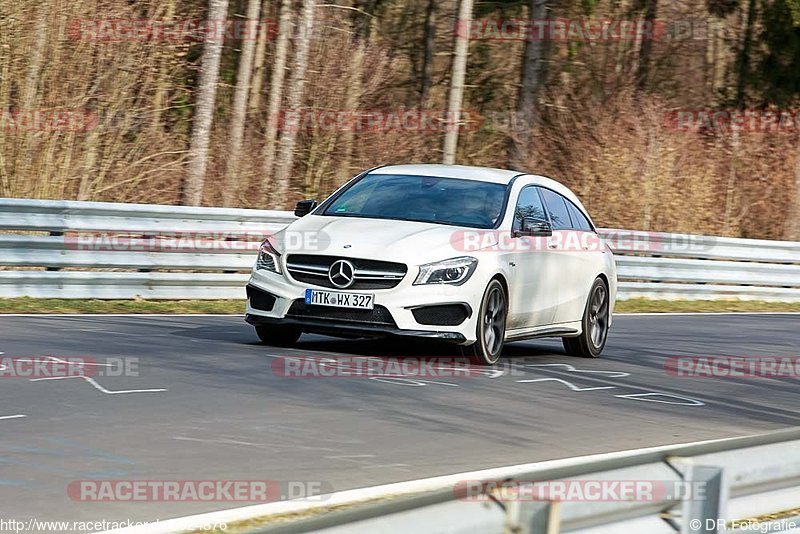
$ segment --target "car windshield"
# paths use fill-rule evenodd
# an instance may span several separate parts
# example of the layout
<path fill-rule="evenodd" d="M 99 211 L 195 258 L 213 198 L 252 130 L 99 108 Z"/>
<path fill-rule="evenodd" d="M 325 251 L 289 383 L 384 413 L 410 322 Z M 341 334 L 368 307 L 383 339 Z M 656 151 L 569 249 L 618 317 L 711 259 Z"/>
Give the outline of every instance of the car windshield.
<path fill-rule="evenodd" d="M 423 222 L 486 229 L 494 227 L 502 215 L 507 186 L 502 184 L 452 178 L 403 175 L 388 175 L 372 174 L 364 177 L 332 201 L 322 214 L 333 216 L 384 219 Z"/>

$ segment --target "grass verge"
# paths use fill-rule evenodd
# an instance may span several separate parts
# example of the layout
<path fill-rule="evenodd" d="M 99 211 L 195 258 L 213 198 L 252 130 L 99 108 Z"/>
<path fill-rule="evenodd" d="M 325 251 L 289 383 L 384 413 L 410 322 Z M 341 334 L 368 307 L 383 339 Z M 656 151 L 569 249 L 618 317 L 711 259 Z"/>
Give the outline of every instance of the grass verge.
<path fill-rule="evenodd" d="M 22 313 L 39 314 L 195 314 L 227 314 L 242 315 L 245 309 L 245 300 L 178 300 L 174 301 L 160 300 L 97 300 L 15 298 L 13 299 L 0 299 L 0 314 Z M 725 300 L 721 301 L 669 301 L 642 299 L 634 299 L 617 302 L 616 311 L 620 313 L 719 312 L 800 312 L 800 302 L 794 303 Z"/>
<path fill-rule="evenodd" d="M 793 303 L 734 300 L 696 301 L 675 301 L 640 299 L 633 299 L 618 302 L 615 311 L 619 313 L 684 313 L 693 312 L 697 313 L 710 312 L 800 312 L 800 302 Z"/>
<path fill-rule="evenodd" d="M 0 299 L 0 314 L 20 313 L 41 314 L 157 314 L 244 314 L 245 308 L 245 300 L 99 300 L 13 298 L 15 299 Z"/>

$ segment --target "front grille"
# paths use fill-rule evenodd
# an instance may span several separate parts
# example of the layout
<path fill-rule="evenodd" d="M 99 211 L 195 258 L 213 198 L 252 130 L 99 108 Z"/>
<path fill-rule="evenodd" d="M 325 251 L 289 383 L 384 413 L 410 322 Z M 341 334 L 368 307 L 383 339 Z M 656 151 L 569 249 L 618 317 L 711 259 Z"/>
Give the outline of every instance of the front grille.
<path fill-rule="evenodd" d="M 419 324 L 435 326 L 456 326 L 461 324 L 471 315 L 471 311 L 467 305 L 461 304 L 454 304 L 450 305 L 439 305 L 422 307 L 411 310 L 415 319 Z"/>
<path fill-rule="evenodd" d="M 384 306 L 377 306 L 372 310 L 349 309 L 307 305 L 304 300 L 300 299 L 294 302 L 287 313 L 287 317 L 298 319 L 307 319 L 324 320 L 333 322 L 366 323 L 382 326 L 388 326 L 396 328 L 396 324 L 390 312 Z"/>
<path fill-rule="evenodd" d="M 352 263 L 355 268 L 355 282 L 347 289 L 364 290 L 390 289 L 396 287 L 406 275 L 408 269 L 405 264 L 373 260 L 346 258 L 331 256 L 299 255 L 290 255 L 287 259 L 287 269 L 292 278 L 298 282 L 326 288 L 337 289 L 330 281 L 328 277 L 329 269 L 334 262 L 344 259 Z"/>
<path fill-rule="evenodd" d="M 276 301 L 276 297 L 253 286 L 249 285 L 246 288 L 247 295 L 251 307 L 255 309 L 268 312 L 273 310 Z"/>

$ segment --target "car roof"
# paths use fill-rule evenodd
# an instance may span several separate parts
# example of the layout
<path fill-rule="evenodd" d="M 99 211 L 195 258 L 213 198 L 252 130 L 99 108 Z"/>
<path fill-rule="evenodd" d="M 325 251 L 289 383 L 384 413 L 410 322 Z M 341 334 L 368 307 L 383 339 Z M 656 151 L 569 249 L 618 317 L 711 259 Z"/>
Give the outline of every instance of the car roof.
<path fill-rule="evenodd" d="M 392 174 L 449 178 L 455 178 L 496 183 L 506 185 L 515 177 L 525 173 L 514 171 L 482 167 L 477 167 L 457 165 L 423 164 L 414 164 L 410 165 L 396 165 L 380 167 L 370 172 L 370 174 L 385 175 Z"/>

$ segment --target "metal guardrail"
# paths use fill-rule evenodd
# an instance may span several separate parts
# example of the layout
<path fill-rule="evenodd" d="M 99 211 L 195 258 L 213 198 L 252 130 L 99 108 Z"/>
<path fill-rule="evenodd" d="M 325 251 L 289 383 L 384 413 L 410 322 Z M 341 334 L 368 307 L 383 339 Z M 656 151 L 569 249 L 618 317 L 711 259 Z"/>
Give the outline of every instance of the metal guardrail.
<path fill-rule="evenodd" d="M 740 532 L 798 532 L 800 526 L 800 430 L 794 429 L 771 434 L 668 447 L 648 451 L 628 453 L 598 460 L 583 460 L 567 466 L 537 468 L 523 472 L 510 466 L 507 477 L 496 469 L 493 478 L 466 483 L 482 482 L 495 499 L 475 499 L 471 493 L 465 493 L 461 483 L 451 483 L 419 493 L 402 496 L 374 495 L 375 500 L 367 502 L 339 502 L 330 510 L 323 502 L 294 515 L 302 519 L 289 522 L 271 521 L 269 516 L 260 518 L 264 527 L 247 530 L 252 533 L 283 533 L 320 532 L 331 534 L 358 532 L 404 533 L 411 532 L 550 534 L 628 533 L 669 534 Z M 585 497 L 536 500 L 523 497 L 511 498 L 491 489 L 501 485 L 518 489 L 529 483 L 552 488 L 554 481 L 573 488 L 592 483 L 628 482 L 665 490 L 623 499 L 589 499 Z"/>
<path fill-rule="evenodd" d="M 291 213 L 275 211 L 19 199 L 0 199 L 0 297 L 131 299 L 245 299 L 244 286 L 260 240 L 296 219 Z M 600 231 L 617 255 L 620 300 L 639 297 L 665 299 L 734 299 L 780 301 L 800 301 L 800 243 L 605 229 Z M 81 231 L 100 235 L 145 237 L 170 246 L 120 247 L 100 240 L 88 245 L 78 240 Z M 194 242 L 182 243 L 186 234 L 208 235 L 202 240 L 222 244 L 203 249 Z"/>

